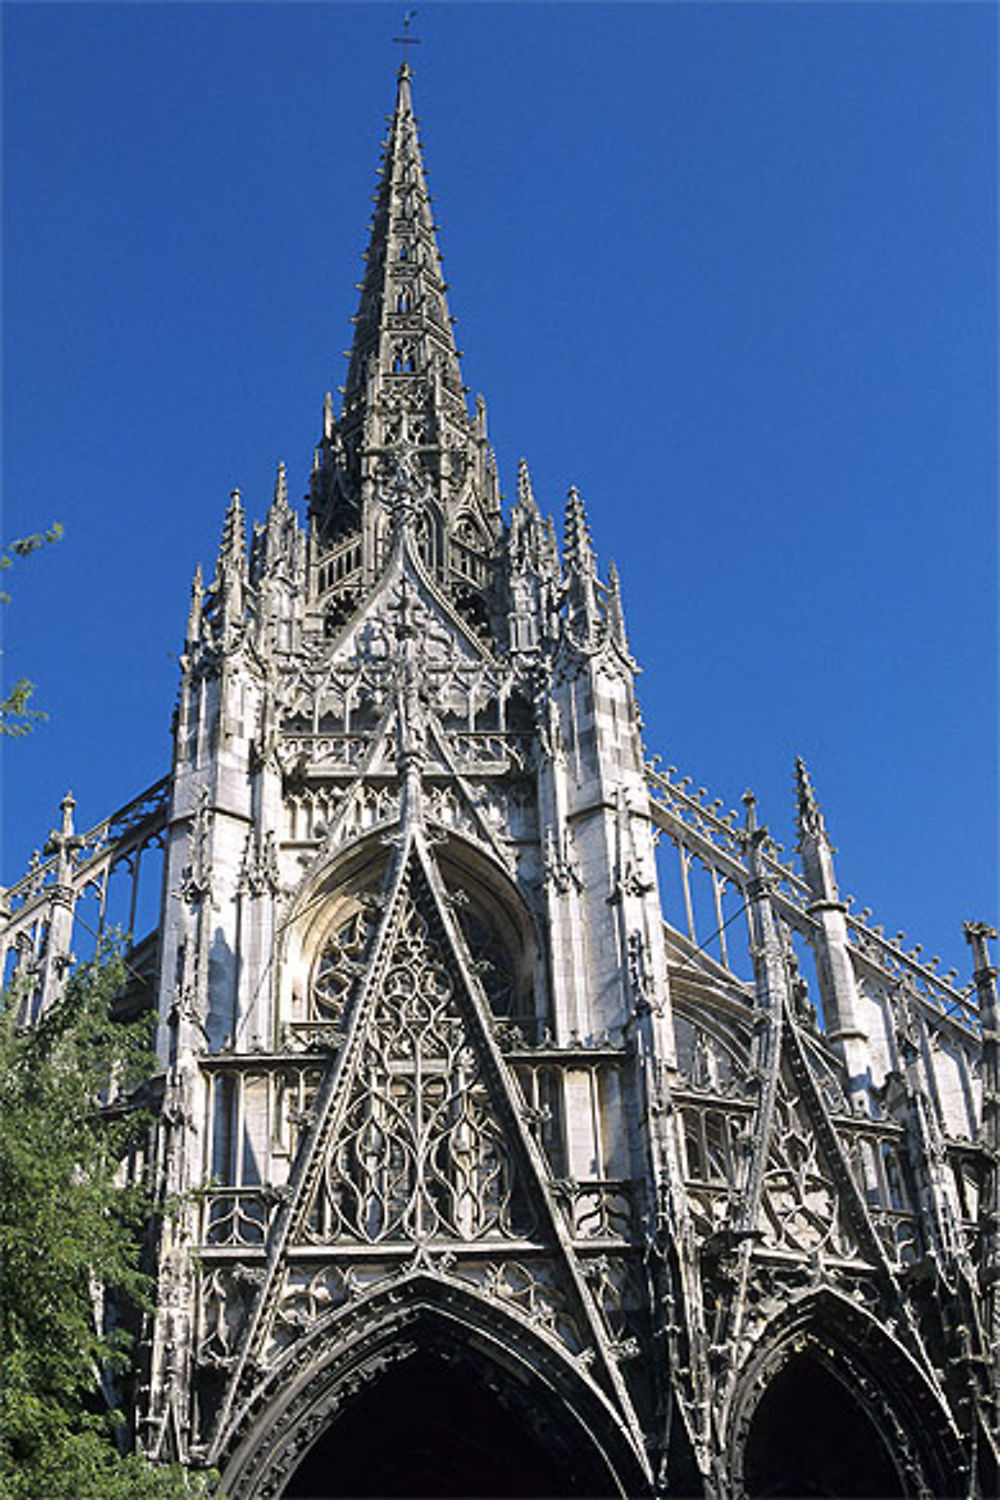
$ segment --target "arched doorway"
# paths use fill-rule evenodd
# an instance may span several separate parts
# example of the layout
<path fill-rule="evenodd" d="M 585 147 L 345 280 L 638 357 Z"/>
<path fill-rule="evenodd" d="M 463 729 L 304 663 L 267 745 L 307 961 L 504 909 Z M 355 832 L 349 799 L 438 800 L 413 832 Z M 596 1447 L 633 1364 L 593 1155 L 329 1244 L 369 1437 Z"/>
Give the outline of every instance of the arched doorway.
<path fill-rule="evenodd" d="M 243 1407 L 221 1453 L 222 1491 L 233 1500 L 340 1500 L 346 1497 L 525 1497 L 625 1497 L 650 1493 L 650 1474 L 626 1424 L 598 1386 L 556 1348 L 553 1341 L 495 1303 L 421 1272 L 398 1279 L 317 1324 L 303 1342 L 293 1345 Z"/>
<path fill-rule="evenodd" d="M 448 1363 L 438 1354 L 419 1351 L 360 1390 L 307 1453 L 284 1490 L 284 1500 L 332 1500 L 337 1497 L 550 1497 L 592 1494 L 592 1480 L 582 1463 L 565 1463 L 565 1453 L 554 1452 L 529 1425 L 526 1411 L 511 1401 L 510 1393 L 491 1390 L 467 1363 Z"/>
<path fill-rule="evenodd" d="M 887 1445 L 873 1419 L 839 1377 L 823 1361 L 807 1351 L 793 1356 L 772 1379 L 754 1412 L 745 1446 L 743 1472 L 745 1492 L 750 1500 L 770 1500 L 779 1497 L 834 1497 L 839 1500 L 887 1500 L 907 1493 Z"/>

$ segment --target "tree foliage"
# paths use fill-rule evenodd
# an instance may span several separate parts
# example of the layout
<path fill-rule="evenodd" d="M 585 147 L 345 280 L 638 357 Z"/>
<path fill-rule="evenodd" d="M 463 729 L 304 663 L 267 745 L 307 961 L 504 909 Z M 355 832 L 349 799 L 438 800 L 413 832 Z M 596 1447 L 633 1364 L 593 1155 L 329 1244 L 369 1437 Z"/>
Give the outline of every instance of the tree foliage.
<path fill-rule="evenodd" d="M 122 1456 L 114 1442 L 116 1417 L 99 1398 L 100 1387 L 129 1365 L 129 1339 L 103 1316 L 103 1300 L 148 1307 L 151 1285 L 140 1267 L 141 1233 L 150 1209 L 142 1182 L 128 1181 L 122 1167 L 147 1132 L 149 1121 L 127 1102 L 153 1068 L 148 1018 L 126 1024 L 114 1019 L 113 1005 L 126 973 L 120 953 L 80 965 L 70 977 L 63 998 L 32 1029 L 17 1026 L 17 987 L 7 994 L 0 1025 L 0 1500 L 175 1500 L 206 1493 L 206 1486 L 177 1468 L 158 1468 L 136 1455 Z"/>
<path fill-rule="evenodd" d="M 18 678 L 0 702 L 0 737 L 19 737 L 29 733 L 36 723 L 48 716 L 42 711 L 31 707 L 30 702 L 35 685 L 23 676 Z M 16 559 L 23 559 L 43 547 L 59 540 L 63 533 L 62 525 L 54 521 L 46 531 L 15 539 L 0 550 L 0 573 L 10 569 Z M 9 603 L 11 597 L 7 589 L 0 589 L 0 605 Z"/>

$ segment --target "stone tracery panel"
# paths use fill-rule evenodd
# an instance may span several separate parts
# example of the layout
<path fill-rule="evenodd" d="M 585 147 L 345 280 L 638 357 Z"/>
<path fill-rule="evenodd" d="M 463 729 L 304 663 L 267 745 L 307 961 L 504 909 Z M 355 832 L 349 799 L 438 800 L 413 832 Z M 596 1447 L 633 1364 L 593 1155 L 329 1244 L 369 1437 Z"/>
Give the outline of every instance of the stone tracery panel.
<path fill-rule="evenodd" d="M 530 1215 L 517 1189 L 515 1163 L 485 1077 L 481 1058 L 471 1042 L 454 975 L 424 916 L 411 899 L 394 938 L 390 958 L 366 1024 L 349 1097 L 330 1149 L 304 1234 L 309 1242 L 419 1240 L 443 1235 L 468 1239 L 522 1236 L 530 1231 Z"/>
<path fill-rule="evenodd" d="M 359 904 L 340 920 L 321 952 L 310 987 L 310 1019 L 334 1023 L 342 1022 L 359 973 L 375 923 L 374 913 Z"/>

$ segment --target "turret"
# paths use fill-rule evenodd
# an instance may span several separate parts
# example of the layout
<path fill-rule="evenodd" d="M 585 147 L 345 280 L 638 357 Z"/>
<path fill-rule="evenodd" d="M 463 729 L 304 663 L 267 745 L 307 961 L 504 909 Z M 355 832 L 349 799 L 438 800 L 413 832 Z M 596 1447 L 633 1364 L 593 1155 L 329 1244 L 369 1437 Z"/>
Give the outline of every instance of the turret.
<path fill-rule="evenodd" d="M 57 859 L 54 883 L 51 888 L 47 938 L 41 960 L 39 985 L 35 1002 L 35 1018 L 47 1011 L 55 1004 L 62 992 L 64 980 L 73 960 L 70 950 L 76 900 L 76 892 L 72 876 L 73 865 L 82 842 L 75 834 L 73 814 L 76 803 L 71 792 L 67 792 L 60 805 L 61 815 L 60 828 L 51 832 L 42 852 L 47 856 L 55 855 Z"/>
<path fill-rule="evenodd" d="M 798 846 L 807 882 L 814 898 L 808 910 L 817 922 L 816 955 L 817 973 L 828 1039 L 842 1056 L 847 1071 L 850 1098 L 860 1112 L 870 1112 L 872 1076 L 868 1034 L 862 1022 L 862 1007 L 848 939 L 845 902 L 840 901 L 833 864 L 833 851 L 820 808 L 802 758 L 796 760 Z"/>

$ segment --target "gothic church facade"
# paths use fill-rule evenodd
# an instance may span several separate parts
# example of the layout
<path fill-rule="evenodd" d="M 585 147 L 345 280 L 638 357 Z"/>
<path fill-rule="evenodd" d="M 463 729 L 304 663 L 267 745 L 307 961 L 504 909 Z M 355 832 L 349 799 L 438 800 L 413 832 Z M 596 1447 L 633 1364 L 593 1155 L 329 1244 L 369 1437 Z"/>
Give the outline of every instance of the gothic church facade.
<path fill-rule="evenodd" d="M 739 817 L 645 755 L 617 576 L 600 577 L 581 498 L 570 490 L 561 541 L 537 505 L 525 464 L 505 517 L 482 402 L 467 410 L 404 63 L 384 152 L 342 409 L 327 397 L 304 527 L 289 503 L 281 467 L 266 519 L 248 534 L 240 494 L 232 494 L 213 576 L 192 588 L 169 775 L 88 834 L 76 833 L 70 799 L 43 859 L 6 896 L 4 946 L 30 980 L 27 1020 L 59 997 L 79 915 L 99 927 L 123 882 L 134 933 L 141 872 L 160 860 L 158 921 L 130 950 L 136 985 L 123 1002 L 158 1014 L 157 1126 L 146 1165 L 168 1212 L 150 1245 L 158 1292 L 126 1403 L 138 1445 L 154 1457 L 219 1469 L 228 1500 L 327 1495 L 989 1495 L 997 1486 L 1000 1259 L 996 977 L 983 924 L 968 925 L 975 983 L 962 989 L 841 899 L 825 823 L 805 767 L 797 765 L 798 863 L 784 859 L 747 796 Z"/>

